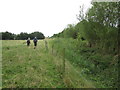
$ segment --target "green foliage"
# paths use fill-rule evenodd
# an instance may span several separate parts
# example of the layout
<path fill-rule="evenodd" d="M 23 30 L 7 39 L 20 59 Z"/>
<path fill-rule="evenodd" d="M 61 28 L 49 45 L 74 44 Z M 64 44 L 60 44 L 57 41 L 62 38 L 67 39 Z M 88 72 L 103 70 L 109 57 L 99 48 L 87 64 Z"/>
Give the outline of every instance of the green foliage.
<path fill-rule="evenodd" d="M 14 34 L 11 33 L 6 31 L 7 32 L 3 32 L 1 33 L 2 35 L 2 39 L 5 40 L 13 40 L 14 38 Z"/>
<path fill-rule="evenodd" d="M 66 48 L 66 58 L 73 63 L 73 65 L 79 66 L 83 68 L 82 69 L 81 73 L 84 74 L 90 79 L 96 82 L 97 87 L 118 87 L 118 81 L 117 83 L 118 77 L 118 57 L 118 39 L 119 23 L 119 16 L 118 16 L 120 13 L 118 8 L 119 4 L 118 2 L 102 2 L 100 3 L 96 2 L 91 3 L 93 4 L 92 9 L 91 7 L 86 15 L 86 19 L 83 15 L 83 9 L 82 7 L 79 16 L 77 17 L 80 22 L 78 24 L 74 25 L 74 28 L 70 27 L 63 30 L 61 34 L 60 32 L 60 37 L 64 37 L 61 41 L 61 39 L 54 39 L 54 42 L 51 42 L 55 44 L 56 44 L 56 49 L 58 49 L 62 53 L 61 48 Z M 64 38 L 73 38 L 72 33 L 73 33 L 76 32 L 77 38 L 74 38 L 77 40 L 65 39 Z M 55 41 L 58 40 L 57 44 L 56 42 Z M 75 43 L 70 43 L 73 42 Z"/>
<path fill-rule="evenodd" d="M 15 35 L 17 34 L 13 34 L 9 32 L 4 32 L 0 33 L 2 34 L 2 40 L 15 40 L 13 39 L 20 40 L 25 40 L 29 38 L 34 39 L 32 38 L 37 37 L 39 39 L 44 39 L 45 38 L 44 34 L 43 34 L 40 32 L 35 32 L 28 34 L 29 33 L 20 32 L 22 33 Z"/>
<path fill-rule="evenodd" d="M 103 53 L 103 51 L 101 54 L 101 50 L 96 47 L 92 48 L 91 48 L 88 46 L 87 45 L 88 42 L 86 41 L 82 41 L 81 39 L 80 44 L 81 45 L 78 49 L 77 44 L 78 41 L 74 39 L 70 38 L 55 38 L 49 43 L 52 45 L 54 45 L 54 50 L 56 50 L 59 56 L 63 56 L 63 48 L 65 48 L 65 58 L 71 62 L 71 64 L 77 67 L 81 68 L 81 70 L 80 74 L 87 76 L 85 77 L 93 81 L 96 85 L 96 87 L 101 87 L 99 88 L 104 87 L 105 89 L 105 87 L 109 88 L 118 87 L 117 76 L 118 78 L 118 60 L 117 62 L 118 56 L 114 56 L 114 54 Z"/>
<path fill-rule="evenodd" d="M 93 4 L 92 8 L 88 10 L 90 11 L 87 14 L 87 18 L 88 22 L 95 22 L 93 23 L 94 25 L 91 25 L 92 26 L 98 26 L 96 27 L 95 27 L 92 29 L 96 31 L 96 35 L 95 38 L 96 36 L 95 40 L 98 36 L 98 39 L 96 43 L 100 46 L 99 47 L 105 51 L 110 52 L 114 52 L 118 53 L 115 51 L 119 48 L 117 48 L 118 43 L 116 42 L 118 42 L 117 37 L 118 39 L 118 26 L 117 28 L 118 24 L 119 14 L 120 13 L 119 8 L 119 2 L 100 2 L 102 3 L 98 2 L 100 3 L 96 2 L 91 3 Z M 94 23 L 98 23 L 98 25 L 97 25 Z M 91 30 L 90 30 L 91 32 L 93 31 Z"/>
<path fill-rule="evenodd" d="M 92 5 L 93 5 L 92 8 L 90 8 L 86 15 L 86 17 L 84 16 L 83 9 L 85 7 L 80 7 L 80 13 L 77 18 L 80 22 L 75 25 L 71 25 L 71 24 L 61 32 L 58 34 L 53 35 L 53 37 L 71 38 L 77 39 L 77 47 L 80 47 L 81 45 L 81 41 L 85 40 L 87 41 L 87 45 L 91 47 L 96 47 L 100 49 L 104 52 L 118 54 L 117 49 L 118 51 L 118 24 L 119 18 L 118 14 L 120 13 L 118 9 L 119 3 L 117 2 L 93 2 Z"/>
<path fill-rule="evenodd" d="M 61 32 L 57 34 L 55 34 L 51 37 L 58 37 L 71 38 L 76 39 L 77 37 L 78 30 L 76 30 L 74 25 L 70 24 L 68 24 L 67 28 L 66 28 Z"/>
<path fill-rule="evenodd" d="M 46 37 L 40 32 L 34 32 L 29 35 L 32 40 L 35 36 L 36 37 L 39 39 L 44 39 Z"/>
<path fill-rule="evenodd" d="M 87 14 L 87 19 L 90 21 L 98 22 L 103 25 L 108 26 L 110 26 L 115 27 L 116 25 L 117 23 L 118 25 L 118 20 L 120 12 L 119 9 L 119 2 L 93 2 L 92 5 L 93 5 L 92 8 L 90 8 Z"/>
<path fill-rule="evenodd" d="M 30 34 L 21 32 L 20 34 L 16 35 L 15 39 L 18 40 L 25 40 L 30 36 L 28 35 Z"/>

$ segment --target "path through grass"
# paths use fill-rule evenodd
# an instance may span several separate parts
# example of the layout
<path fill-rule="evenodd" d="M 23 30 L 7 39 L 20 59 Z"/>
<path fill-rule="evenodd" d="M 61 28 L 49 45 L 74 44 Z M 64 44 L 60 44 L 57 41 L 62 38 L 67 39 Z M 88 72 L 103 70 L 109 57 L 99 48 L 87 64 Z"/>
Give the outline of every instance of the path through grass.
<path fill-rule="evenodd" d="M 94 88 L 94 84 L 91 82 L 85 79 L 80 73 L 81 70 L 72 66 L 68 60 L 66 60 L 66 71 L 64 75 L 63 77 L 61 73 L 62 69 L 62 64 L 63 58 L 58 55 L 56 56 L 52 55 L 50 49 L 51 51 L 49 44 L 48 45 L 49 51 L 46 51 L 45 47 L 44 42 L 43 40 L 40 40 L 36 49 L 33 49 L 33 42 L 30 47 L 28 47 L 23 43 L 26 41 L 18 40 L 5 40 L 7 41 L 2 41 L 2 80 L 3 80 L 2 82 L 3 88 L 14 88 L 18 87 L 29 88 L 27 87 L 34 88 L 65 88 L 69 87 L 78 88 Z"/>

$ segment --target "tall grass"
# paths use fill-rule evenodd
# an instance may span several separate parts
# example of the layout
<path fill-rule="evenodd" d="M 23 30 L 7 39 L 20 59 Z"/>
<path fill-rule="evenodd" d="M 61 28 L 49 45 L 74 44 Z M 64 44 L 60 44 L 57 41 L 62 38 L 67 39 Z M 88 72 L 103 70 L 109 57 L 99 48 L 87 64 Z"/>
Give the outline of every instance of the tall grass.
<path fill-rule="evenodd" d="M 54 39 L 48 39 L 50 40 L 46 40 L 47 44 L 42 40 L 39 40 L 38 43 L 37 48 L 35 49 L 32 48 L 34 47 L 32 41 L 30 47 L 27 47 L 23 40 L 2 40 L 3 44 L 2 51 L 3 49 L 2 56 L 2 87 L 5 88 L 93 88 L 95 87 L 93 83 L 89 81 L 80 74 L 79 74 L 81 70 L 78 69 L 73 66 L 70 62 L 66 60 L 65 63 L 66 64 L 65 69 L 66 71 L 64 75 L 60 72 L 63 72 L 63 49 L 59 46 L 61 45 L 54 46 L 54 50 L 52 55 L 51 50 L 52 43 L 50 42 L 54 42 Z M 56 53 L 57 49 L 55 51 L 55 47 L 58 48 L 59 48 L 58 53 Z M 64 44 L 63 43 L 64 47 L 68 44 L 66 42 L 66 45 Z M 59 44 L 59 42 L 55 41 L 55 42 Z M 69 48 L 71 48 L 71 45 L 69 45 Z M 46 44 L 48 49 L 47 51 L 46 46 Z M 65 56 L 65 57 L 67 56 L 68 57 L 67 53 Z M 65 51 L 68 53 L 69 53 L 69 51 Z M 71 55 L 73 54 L 71 51 Z M 72 41 L 72 39 L 70 40 Z M 72 43 L 74 42 L 70 42 Z M 62 51 L 59 51 L 60 50 Z"/>
<path fill-rule="evenodd" d="M 86 76 L 86 78 L 87 78 L 93 81 L 94 83 L 95 81 L 96 87 L 117 87 L 118 81 L 117 83 L 118 77 L 118 66 L 117 62 L 118 58 L 117 57 L 119 56 L 115 56 L 112 54 L 108 54 L 103 52 L 96 47 L 93 47 L 91 48 L 87 46 L 87 42 L 86 41 L 82 41 L 78 43 L 82 43 L 78 45 L 81 45 L 79 46 L 77 45 L 78 41 L 76 39 L 66 38 L 55 38 L 49 42 L 51 46 L 54 45 L 54 50 L 58 53 L 59 53 L 60 56 L 63 56 L 63 48 L 65 48 L 65 58 L 71 62 L 71 64 L 77 67 L 82 68 L 81 73 L 82 74 Z"/>

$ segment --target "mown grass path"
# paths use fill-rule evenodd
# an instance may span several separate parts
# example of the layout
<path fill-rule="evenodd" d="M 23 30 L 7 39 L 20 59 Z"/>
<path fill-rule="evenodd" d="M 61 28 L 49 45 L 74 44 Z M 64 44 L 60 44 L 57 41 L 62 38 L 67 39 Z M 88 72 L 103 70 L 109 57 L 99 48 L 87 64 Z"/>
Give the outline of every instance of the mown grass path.
<path fill-rule="evenodd" d="M 5 40 L 7 41 L 2 41 L 2 87 L 5 88 L 14 88 L 19 87 L 26 88 L 30 87 L 31 88 L 65 88 L 69 87 L 78 88 L 94 88 L 94 84 L 88 80 L 85 79 L 80 73 L 81 70 L 78 68 L 73 67 L 67 59 L 66 61 L 66 66 L 64 75 L 61 74 L 62 70 L 62 57 L 58 55 L 52 55 L 51 50 L 51 46 L 50 48 L 49 43 L 48 44 L 49 51 L 46 51 L 45 46 L 45 44 L 43 40 L 39 40 L 38 45 L 36 49 L 33 49 L 33 44 L 32 40 L 31 43 L 30 47 L 27 47 L 23 40 Z M 50 42 L 49 41 L 49 40 L 46 41 Z"/>

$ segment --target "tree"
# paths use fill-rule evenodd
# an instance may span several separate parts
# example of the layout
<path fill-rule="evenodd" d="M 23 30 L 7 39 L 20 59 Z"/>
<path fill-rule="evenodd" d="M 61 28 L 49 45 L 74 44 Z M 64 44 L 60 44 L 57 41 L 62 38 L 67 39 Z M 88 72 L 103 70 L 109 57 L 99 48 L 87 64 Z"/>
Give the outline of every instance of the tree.
<path fill-rule="evenodd" d="M 41 34 L 43 33 L 36 31 L 38 32 L 34 32 L 30 34 L 30 38 L 33 39 L 35 37 L 37 37 L 39 39 L 44 39 L 45 38 L 44 34 Z"/>
<path fill-rule="evenodd" d="M 14 38 L 14 34 L 11 33 L 7 31 L 6 32 L 2 32 L 2 40 L 13 40 Z"/>
<path fill-rule="evenodd" d="M 16 39 L 21 40 L 26 40 L 29 36 L 29 34 L 27 33 L 21 32 L 21 33 L 17 35 Z"/>
<path fill-rule="evenodd" d="M 91 7 L 86 15 L 86 19 L 85 17 L 86 20 L 83 19 L 77 26 L 79 30 L 79 34 L 80 33 L 78 37 L 80 37 L 80 39 L 83 35 L 89 43 L 94 44 L 99 44 L 99 48 L 100 47 L 104 49 L 106 49 L 106 51 L 113 50 L 117 51 L 117 46 L 118 44 L 116 43 L 117 41 L 118 28 L 117 28 L 119 16 L 120 12 L 118 8 L 119 8 L 119 3 L 117 2 L 93 2 L 92 5 L 93 5 L 92 8 Z M 79 18 L 81 18 L 81 14 L 80 12 Z"/>
<path fill-rule="evenodd" d="M 34 32 L 29 34 L 24 32 L 22 32 L 19 34 L 13 34 L 9 32 L 5 31 L 7 32 L 1 32 L 0 35 L 2 35 L 2 39 L 1 37 L 0 39 L 5 40 L 15 40 L 13 39 L 18 40 L 25 40 L 29 38 L 34 39 L 32 38 L 37 37 L 39 39 L 44 39 L 45 38 L 44 34 L 43 34 L 40 32 Z"/>
<path fill-rule="evenodd" d="M 87 14 L 87 18 L 89 21 L 100 22 L 98 23 L 102 24 L 106 26 L 110 26 L 115 27 L 118 23 L 119 13 L 120 15 L 119 6 L 119 2 L 93 2 L 92 5 L 93 5 L 91 9 L 89 9 L 89 12 Z"/>
<path fill-rule="evenodd" d="M 77 17 L 78 20 L 81 21 L 85 19 L 84 6 L 83 4 L 81 7 L 80 5 L 80 9 L 79 14 Z"/>

